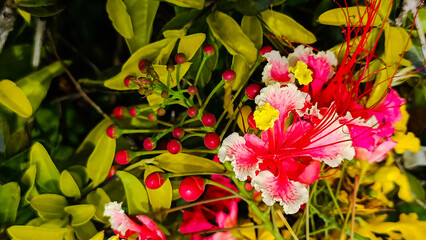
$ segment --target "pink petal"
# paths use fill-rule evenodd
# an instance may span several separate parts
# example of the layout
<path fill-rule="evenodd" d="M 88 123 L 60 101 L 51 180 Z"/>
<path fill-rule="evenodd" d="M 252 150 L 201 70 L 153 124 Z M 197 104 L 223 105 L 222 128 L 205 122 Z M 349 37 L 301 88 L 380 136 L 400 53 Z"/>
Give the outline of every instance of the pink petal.
<path fill-rule="evenodd" d="M 150 218 L 144 215 L 137 215 L 136 217 L 139 221 L 143 223 L 143 229 L 139 234 L 139 240 L 148 239 L 162 240 L 166 240 L 164 233 L 160 230 L 156 223 Z"/>
<path fill-rule="evenodd" d="M 202 205 L 198 205 L 193 208 L 193 212 L 186 210 L 183 211 L 183 220 L 180 225 L 179 231 L 183 233 L 190 233 L 199 231 L 208 230 L 216 228 L 216 226 L 215 226 L 209 222 L 208 221 L 205 217 L 201 209 Z"/>
<path fill-rule="evenodd" d="M 139 225 L 129 218 L 121 208 L 122 203 L 119 203 L 115 201 L 106 204 L 105 207 L 104 215 L 106 216 L 110 216 L 109 220 L 111 224 L 111 228 L 115 231 L 117 231 L 120 235 L 120 237 L 126 238 L 132 235 L 137 232 L 141 232 L 143 229 L 143 227 Z"/>
<path fill-rule="evenodd" d="M 231 201 L 230 203 L 229 210 L 229 214 L 224 213 L 226 212 L 220 211 L 216 216 L 216 222 L 218 223 L 218 227 L 221 228 L 229 228 L 234 227 L 238 225 L 238 208 L 237 201 Z"/>
<path fill-rule="evenodd" d="M 321 165 L 322 164 L 318 161 L 314 160 L 310 161 L 310 163 L 306 164 L 296 161 L 293 159 L 286 159 L 281 162 L 283 169 L 285 169 L 289 179 L 291 180 L 300 182 L 304 184 L 310 184 L 319 179 L 319 173 Z"/>
<path fill-rule="evenodd" d="M 289 76 L 288 62 L 286 58 L 285 57 L 281 57 L 278 51 L 274 50 L 270 52 L 263 55 L 268 61 L 268 62 L 265 67 L 262 74 L 263 75 L 262 79 L 267 85 L 272 84 L 276 82 L 288 82 L 292 79 Z"/>
<path fill-rule="evenodd" d="M 396 145 L 398 143 L 394 142 L 391 138 L 388 138 L 378 145 L 379 146 L 372 151 L 368 151 L 367 149 L 358 147 L 356 149 L 356 158 L 365 160 L 371 163 L 383 161 L 387 154 L 387 153 L 393 149 Z"/>

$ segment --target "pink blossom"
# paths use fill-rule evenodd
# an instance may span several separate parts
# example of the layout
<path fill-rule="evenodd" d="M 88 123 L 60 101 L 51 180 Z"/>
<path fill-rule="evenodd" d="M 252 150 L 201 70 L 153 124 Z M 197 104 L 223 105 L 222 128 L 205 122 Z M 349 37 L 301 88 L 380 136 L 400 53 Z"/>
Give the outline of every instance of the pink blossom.
<path fill-rule="evenodd" d="M 288 75 L 290 74 L 289 69 L 289 65 L 287 60 L 285 56 L 281 57 L 280 53 L 278 51 L 274 50 L 272 51 L 267 53 L 263 55 L 267 60 L 268 62 L 264 68 L 262 75 L 262 81 L 264 81 L 266 85 L 277 83 L 275 82 L 284 83 L 291 82 L 292 78 Z"/>

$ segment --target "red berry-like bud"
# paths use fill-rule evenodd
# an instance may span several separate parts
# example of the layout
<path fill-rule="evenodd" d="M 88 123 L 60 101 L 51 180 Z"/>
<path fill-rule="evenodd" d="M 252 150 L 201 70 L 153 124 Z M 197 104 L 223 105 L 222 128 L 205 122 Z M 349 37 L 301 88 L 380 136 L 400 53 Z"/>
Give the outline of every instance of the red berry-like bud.
<path fill-rule="evenodd" d="M 209 44 L 207 46 L 206 44 L 203 48 L 203 50 L 206 54 L 210 54 L 209 55 L 214 53 L 215 51 L 214 46 Z"/>
<path fill-rule="evenodd" d="M 136 108 L 135 107 L 131 107 L 129 110 L 129 113 L 131 117 L 136 117 L 137 115 Z"/>
<path fill-rule="evenodd" d="M 182 148 L 181 143 L 177 140 L 173 139 L 169 141 L 167 145 L 167 150 L 172 154 L 176 154 L 180 152 Z"/>
<path fill-rule="evenodd" d="M 172 64 L 168 64 L 166 68 L 168 72 L 173 72 L 175 70 L 175 66 Z"/>
<path fill-rule="evenodd" d="M 156 119 L 155 115 L 153 113 L 149 113 L 148 116 L 148 120 L 151 121 L 155 121 Z"/>
<path fill-rule="evenodd" d="M 207 127 L 213 126 L 215 124 L 216 120 L 215 115 L 211 113 L 207 113 L 203 115 L 201 120 L 202 120 L 203 125 Z"/>
<path fill-rule="evenodd" d="M 166 112 L 164 108 L 158 108 L 157 111 L 157 115 L 160 116 L 164 116 Z"/>
<path fill-rule="evenodd" d="M 123 106 L 117 106 L 119 107 L 115 107 L 113 111 L 113 114 L 116 118 L 121 119 L 124 117 L 124 112 L 125 114 L 126 108 Z"/>
<path fill-rule="evenodd" d="M 133 76 L 128 76 L 124 79 L 124 83 L 126 87 L 129 87 L 131 82 L 132 82 L 133 78 L 134 79 L 136 78 Z"/>
<path fill-rule="evenodd" d="M 188 87 L 188 93 L 191 95 L 195 95 L 197 92 L 197 87 L 195 86 L 192 86 Z"/>
<path fill-rule="evenodd" d="M 263 55 L 272 51 L 273 49 L 271 46 L 267 45 L 265 46 L 263 46 L 260 50 L 260 54 Z"/>
<path fill-rule="evenodd" d="M 116 153 L 115 158 L 116 163 L 117 163 L 121 165 L 125 165 L 129 163 L 131 159 L 130 156 L 130 152 L 126 150 L 121 150 Z"/>
<path fill-rule="evenodd" d="M 117 165 L 113 165 L 110 169 L 109 174 L 108 172 L 107 178 L 110 178 L 115 175 L 116 171 L 118 167 Z"/>
<path fill-rule="evenodd" d="M 148 175 L 145 180 L 145 186 L 150 189 L 157 189 L 161 187 L 164 183 L 166 179 L 164 178 L 163 173 L 159 172 L 155 172 Z"/>
<path fill-rule="evenodd" d="M 147 60 L 141 60 L 139 63 L 139 68 L 142 73 L 146 73 L 148 69 L 148 67 L 150 62 Z"/>
<path fill-rule="evenodd" d="M 178 64 L 182 64 L 186 61 L 186 57 L 185 54 L 181 53 L 177 53 L 179 54 L 176 54 L 175 58 L 175 62 Z"/>
<path fill-rule="evenodd" d="M 205 189 L 205 184 L 204 179 L 201 178 L 196 176 L 189 176 L 184 179 L 181 183 L 179 187 L 179 193 L 182 198 L 183 199 L 187 201 L 194 201 L 198 199 L 203 193 Z"/>
<path fill-rule="evenodd" d="M 188 108 L 187 112 L 190 117 L 194 117 L 197 116 L 198 112 L 198 109 L 195 107 L 191 107 L 189 108 Z"/>
<path fill-rule="evenodd" d="M 253 190 L 253 186 L 249 183 L 246 183 L 245 185 L 245 189 L 248 191 L 252 191 Z"/>
<path fill-rule="evenodd" d="M 207 148 L 212 149 L 216 149 L 220 144 L 220 137 L 215 133 L 210 132 L 212 133 L 207 133 L 204 138 L 204 143 Z"/>
<path fill-rule="evenodd" d="M 232 70 L 227 70 L 223 72 L 222 77 L 224 79 L 227 81 L 229 81 L 229 82 L 235 79 L 236 73 Z"/>
<path fill-rule="evenodd" d="M 152 141 L 154 140 L 150 138 L 146 138 L 143 142 L 143 145 L 144 149 L 149 150 L 147 151 L 153 150 L 156 146 L 156 142 L 154 141 Z"/>
<path fill-rule="evenodd" d="M 179 139 L 183 137 L 184 136 L 184 132 L 182 128 L 176 128 L 174 129 L 173 129 L 172 133 L 173 137 Z"/>
<path fill-rule="evenodd" d="M 248 116 L 248 124 L 250 128 L 254 129 L 258 129 L 256 125 L 256 123 L 254 119 L 254 112 L 251 112 Z"/>
<path fill-rule="evenodd" d="M 262 87 L 259 84 L 253 83 L 249 85 L 248 85 L 245 91 L 246 94 L 249 99 L 254 100 L 257 95 L 259 94 Z"/>
<path fill-rule="evenodd" d="M 106 132 L 109 137 L 114 139 L 118 137 L 117 134 L 117 130 L 115 126 L 113 125 L 112 125 L 108 127 L 106 131 Z"/>

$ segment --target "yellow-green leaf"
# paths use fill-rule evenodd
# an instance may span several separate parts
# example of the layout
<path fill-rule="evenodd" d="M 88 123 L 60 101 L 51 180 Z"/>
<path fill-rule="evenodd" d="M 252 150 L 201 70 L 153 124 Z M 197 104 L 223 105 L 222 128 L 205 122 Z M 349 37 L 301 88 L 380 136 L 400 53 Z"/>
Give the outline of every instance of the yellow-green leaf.
<path fill-rule="evenodd" d="M 92 240 L 103 240 L 104 238 L 104 231 L 100 231 L 102 232 L 98 232 L 96 235 L 89 239 Z"/>
<path fill-rule="evenodd" d="M 145 188 L 138 178 L 131 174 L 123 171 L 116 171 L 121 180 L 125 190 L 128 209 L 129 214 L 145 214 L 149 212 L 148 196 Z"/>
<path fill-rule="evenodd" d="M 31 201 L 31 205 L 38 213 L 41 218 L 48 220 L 63 217 L 66 213 L 64 212 L 64 208 L 68 205 L 67 200 L 63 196 L 55 194 L 40 194 L 42 195 L 35 196 Z"/>
<path fill-rule="evenodd" d="M 39 194 L 35 186 L 36 176 L 37 169 L 36 165 L 31 165 L 25 172 L 23 176 L 22 177 L 22 182 L 27 185 L 28 185 L 28 188 L 24 196 L 24 200 L 25 200 L 27 204 L 30 203 L 31 199 Z"/>
<path fill-rule="evenodd" d="M 278 38 L 285 38 L 291 41 L 308 44 L 316 43 L 316 39 L 314 35 L 293 19 L 288 16 L 276 11 L 271 10 L 267 10 L 261 13 L 261 18 L 268 30 Z"/>
<path fill-rule="evenodd" d="M 169 209 L 171 206 L 173 194 L 171 183 L 169 179 L 167 179 L 160 188 L 156 189 L 147 189 L 150 203 L 154 212 L 163 211 L 161 210 Z M 151 165 L 147 165 L 144 174 L 144 180 L 145 180 L 147 176 L 153 172 L 161 172 L 163 171 L 159 168 L 155 166 Z M 161 215 L 156 215 L 156 219 L 160 221 L 162 221 L 167 217 L 166 213 Z"/>
<path fill-rule="evenodd" d="M 36 165 L 37 168 L 36 183 L 39 188 L 41 192 L 50 193 L 60 193 L 59 182 L 60 178 L 60 174 L 54 163 L 52 161 L 48 153 L 41 143 L 35 142 L 31 148 L 30 153 L 30 165 Z"/>
<path fill-rule="evenodd" d="M 18 8 L 17 11 L 24 19 L 27 23 L 30 23 L 31 21 L 31 14 Z"/>
<path fill-rule="evenodd" d="M 206 20 L 215 38 L 221 42 L 225 47 L 231 55 L 241 55 L 248 65 L 250 66 L 256 61 L 258 52 L 254 44 L 246 34 L 245 35 L 238 23 L 234 19 L 228 15 L 224 13 L 219 11 L 215 11 L 208 16 Z"/>
<path fill-rule="evenodd" d="M 73 228 L 76 234 L 79 239 L 89 239 L 96 235 L 97 234 L 97 230 L 93 223 L 90 221 L 88 221 L 88 222 L 82 225 L 78 226 L 73 226 Z"/>
<path fill-rule="evenodd" d="M 108 217 L 104 217 L 105 204 L 111 202 L 110 198 L 109 197 L 102 188 L 97 188 L 96 191 L 91 191 L 93 192 L 89 193 L 86 199 L 88 203 L 93 205 L 96 207 L 96 211 L 94 217 L 97 220 L 101 222 L 106 223 L 108 222 Z"/>
<path fill-rule="evenodd" d="M 99 138 L 95 144 L 95 148 L 89 157 L 87 164 L 87 169 L 89 176 L 92 180 L 92 186 L 97 186 L 105 180 L 108 174 L 112 164 L 115 154 L 116 140 L 111 138 L 107 136 L 105 131 L 104 134 L 100 134 Z"/>
<path fill-rule="evenodd" d="M 204 8 L 205 0 L 163 0 L 165 1 L 176 5 L 182 7 L 190 8 L 194 8 L 200 10 L 201 10 Z"/>
<path fill-rule="evenodd" d="M 205 172 L 222 173 L 225 171 L 224 167 L 220 164 L 209 159 L 193 155 L 183 153 L 173 154 L 168 153 L 164 153 L 155 157 L 154 159 L 158 167 L 170 172 L 180 173 L 201 172 Z"/>
<path fill-rule="evenodd" d="M 366 106 L 367 108 L 379 106 L 383 100 L 384 100 L 388 90 L 394 74 L 396 70 L 396 65 L 386 67 L 386 66 L 382 65 L 381 69 L 383 69 L 378 73 L 372 90 L 370 96 L 367 101 Z"/>
<path fill-rule="evenodd" d="M 263 31 L 261 23 L 259 19 L 255 16 L 249 16 L 245 15 L 242 19 L 241 26 L 242 30 L 251 40 L 255 45 L 256 48 L 259 49 L 262 47 L 263 41 Z"/>
<path fill-rule="evenodd" d="M 124 37 L 127 38 L 131 38 L 134 36 L 132 23 L 129 14 L 128 15 L 126 4 L 122 1 L 124 0 L 107 0 L 106 7 L 106 9 L 115 29 Z"/>
<path fill-rule="evenodd" d="M 382 60 L 388 65 L 398 64 L 404 51 L 410 49 L 412 45 L 409 35 L 404 28 L 400 27 L 396 27 L 390 26 L 387 22 L 384 27 L 385 39 L 385 51 Z"/>
<path fill-rule="evenodd" d="M 252 111 L 251 107 L 248 105 L 246 105 L 242 107 L 240 111 L 241 113 L 242 114 L 238 114 L 237 121 L 237 123 L 242 132 L 246 132 L 248 128 L 248 116 Z"/>
<path fill-rule="evenodd" d="M 340 8 L 332 9 L 325 12 L 318 17 L 318 22 L 322 24 L 336 26 L 349 26 L 347 25 L 353 26 L 361 24 L 363 25 L 367 24 L 368 18 L 368 14 L 366 11 L 367 8 L 363 6 L 352 6 L 354 7 Z M 380 17 L 376 17 L 374 22 L 374 26 L 378 26 L 382 23 L 382 19 Z"/>
<path fill-rule="evenodd" d="M 75 205 L 66 207 L 64 208 L 65 212 L 66 212 L 72 216 L 72 220 L 71 224 L 73 227 L 78 226 L 80 226 L 88 222 L 94 216 L 96 209 L 97 208 L 93 205 L 89 204 L 78 204 L 80 205 Z"/>
<path fill-rule="evenodd" d="M 194 55 L 200 47 L 205 40 L 206 37 L 204 33 L 198 33 L 186 36 L 185 36 L 181 38 L 178 47 L 178 53 L 182 53 L 186 56 L 186 61 L 189 61 Z"/>
<path fill-rule="evenodd" d="M 74 165 L 70 167 L 67 170 L 73 178 L 79 189 L 83 189 L 86 185 L 89 182 L 90 178 L 88 174 L 87 168 L 81 165 Z"/>
<path fill-rule="evenodd" d="M 65 196 L 70 197 L 80 198 L 81 195 L 80 190 L 76 182 L 71 174 L 66 170 L 65 170 L 61 173 L 60 180 L 60 188 L 62 192 Z"/>
<path fill-rule="evenodd" d="M 241 83 L 242 85 L 245 81 L 247 77 L 248 73 L 250 69 L 246 62 L 244 60 L 240 55 L 234 55 L 233 58 L 231 68 L 236 73 L 235 78 L 231 83 L 231 89 L 235 91 L 241 87 Z"/>
<path fill-rule="evenodd" d="M 10 182 L 1 186 L 0 187 L 0 227 L 2 230 L 5 225 L 12 225 L 15 221 L 20 200 L 20 186 L 15 182 Z"/>
<path fill-rule="evenodd" d="M 140 77 L 145 76 L 139 69 L 138 65 L 141 60 L 147 60 L 157 64 L 165 64 L 170 55 L 170 54 L 173 49 L 173 47 L 177 40 L 177 38 L 168 38 L 150 44 L 143 47 L 134 53 L 132 55 L 124 64 L 120 73 L 104 82 L 104 86 L 111 89 L 118 90 L 134 90 L 138 87 L 132 88 L 125 87 L 124 80 L 127 76 L 131 76 Z"/>
<path fill-rule="evenodd" d="M 27 118 L 31 116 L 33 111 L 31 104 L 28 99 L 20 88 L 13 82 L 9 80 L 2 80 L 0 83 L 0 103 L 21 116 Z"/>
<path fill-rule="evenodd" d="M 45 227 L 25 226 L 13 226 L 7 229 L 8 234 L 14 239 L 19 240 L 41 239 L 46 240 L 63 240 L 64 236 L 68 231 L 68 229 L 66 228 L 49 228 Z"/>

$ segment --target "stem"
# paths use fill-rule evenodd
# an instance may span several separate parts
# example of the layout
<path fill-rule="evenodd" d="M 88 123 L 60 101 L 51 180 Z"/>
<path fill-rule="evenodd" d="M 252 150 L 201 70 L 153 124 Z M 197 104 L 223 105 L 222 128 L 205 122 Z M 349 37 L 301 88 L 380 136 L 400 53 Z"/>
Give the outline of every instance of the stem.
<path fill-rule="evenodd" d="M 240 226 L 228 228 L 216 229 L 211 230 L 197 231 L 199 232 L 186 233 L 183 235 L 202 235 L 210 233 L 221 232 L 235 230 L 252 229 L 261 228 L 265 226 L 261 225 L 252 225 L 250 226 Z"/>
<path fill-rule="evenodd" d="M 236 196 L 245 200 L 248 200 L 246 199 L 237 192 L 228 187 L 225 186 L 221 184 L 208 179 L 204 179 L 206 185 L 207 184 L 215 186 L 223 189 L 229 192 L 234 194 Z"/>
<path fill-rule="evenodd" d="M 324 181 L 326 184 L 327 188 L 329 192 L 333 202 L 337 209 L 339 215 L 342 221 L 344 220 L 344 218 L 339 206 L 339 205 L 336 198 L 335 197 L 333 192 L 327 180 L 328 179 L 324 179 Z"/>
<path fill-rule="evenodd" d="M 193 133 L 195 134 L 190 134 L 186 135 L 181 139 L 179 140 L 182 142 L 187 139 L 191 137 L 199 137 L 204 138 L 205 136 L 205 134 L 203 133 Z"/>
<path fill-rule="evenodd" d="M 225 84 L 225 80 L 223 78 L 220 83 L 216 85 L 216 86 L 210 93 L 204 102 L 203 106 L 199 109 L 199 113 L 202 113 L 206 107 L 210 100 L 217 91 Z"/>
<path fill-rule="evenodd" d="M 196 77 L 194 81 L 194 86 L 196 86 L 198 81 L 201 74 L 201 72 L 204 66 L 206 61 L 209 56 L 210 55 L 204 54 L 202 55 L 204 55 L 201 63 L 197 73 L 196 76 Z"/>
<path fill-rule="evenodd" d="M 178 91 L 179 91 L 181 90 L 180 85 L 179 77 L 180 73 L 180 70 L 181 64 L 177 64 L 176 71 L 176 83 Z"/>
<path fill-rule="evenodd" d="M 345 238 L 345 229 L 347 225 L 348 220 L 351 212 L 349 211 L 348 211 L 345 218 L 344 222 L 344 226 L 343 224 L 339 238 L 339 240 L 344 240 Z M 348 209 L 352 207 L 352 201 L 351 203 Z"/>
<path fill-rule="evenodd" d="M 120 129 L 122 133 L 122 134 L 126 134 L 141 133 L 146 133 L 163 132 L 169 130 L 167 129 Z"/>
<path fill-rule="evenodd" d="M 306 204 L 306 209 L 305 207 L 306 211 L 306 237 L 307 235 L 306 239 L 309 239 L 309 220 L 310 216 L 309 212 L 310 202 L 310 197 L 309 195 L 308 201 Z M 310 186 L 308 186 L 308 194 L 309 194 Z"/>
<path fill-rule="evenodd" d="M 278 211 L 278 214 L 283 221 L 286 227 L 287 227 L 287 231 L 288 229 L 291 235 L 292 235 L 295 240 L 299 240 L 296 234 L 295 234 L 293 230 L 284 216 L 281 211 Z"/>
<path fill-rule="evenodd" d="M 174 125 L 167 122 L 162 121 L 157 119 L 156 122 L 165 126 L 171 127 L 175 126 Z M 140 118 L 145 120 L 149 120 L 148 117 L 140 115 L 141 116 L 137 116 Z"/>
<path fill-rule="evenodd" d="M 359 176 L 355 176 L 354 188 L 353 197 L 352 201 L 353 201 L 352 207 L 352 211 L 351 228 L 351 236 L 350 234 L 351 240 L 353 240 L 354 234 L 355 216 L 355 212 L 356 198 L 358 187 L 359 182 L 360 178 Z"/>

